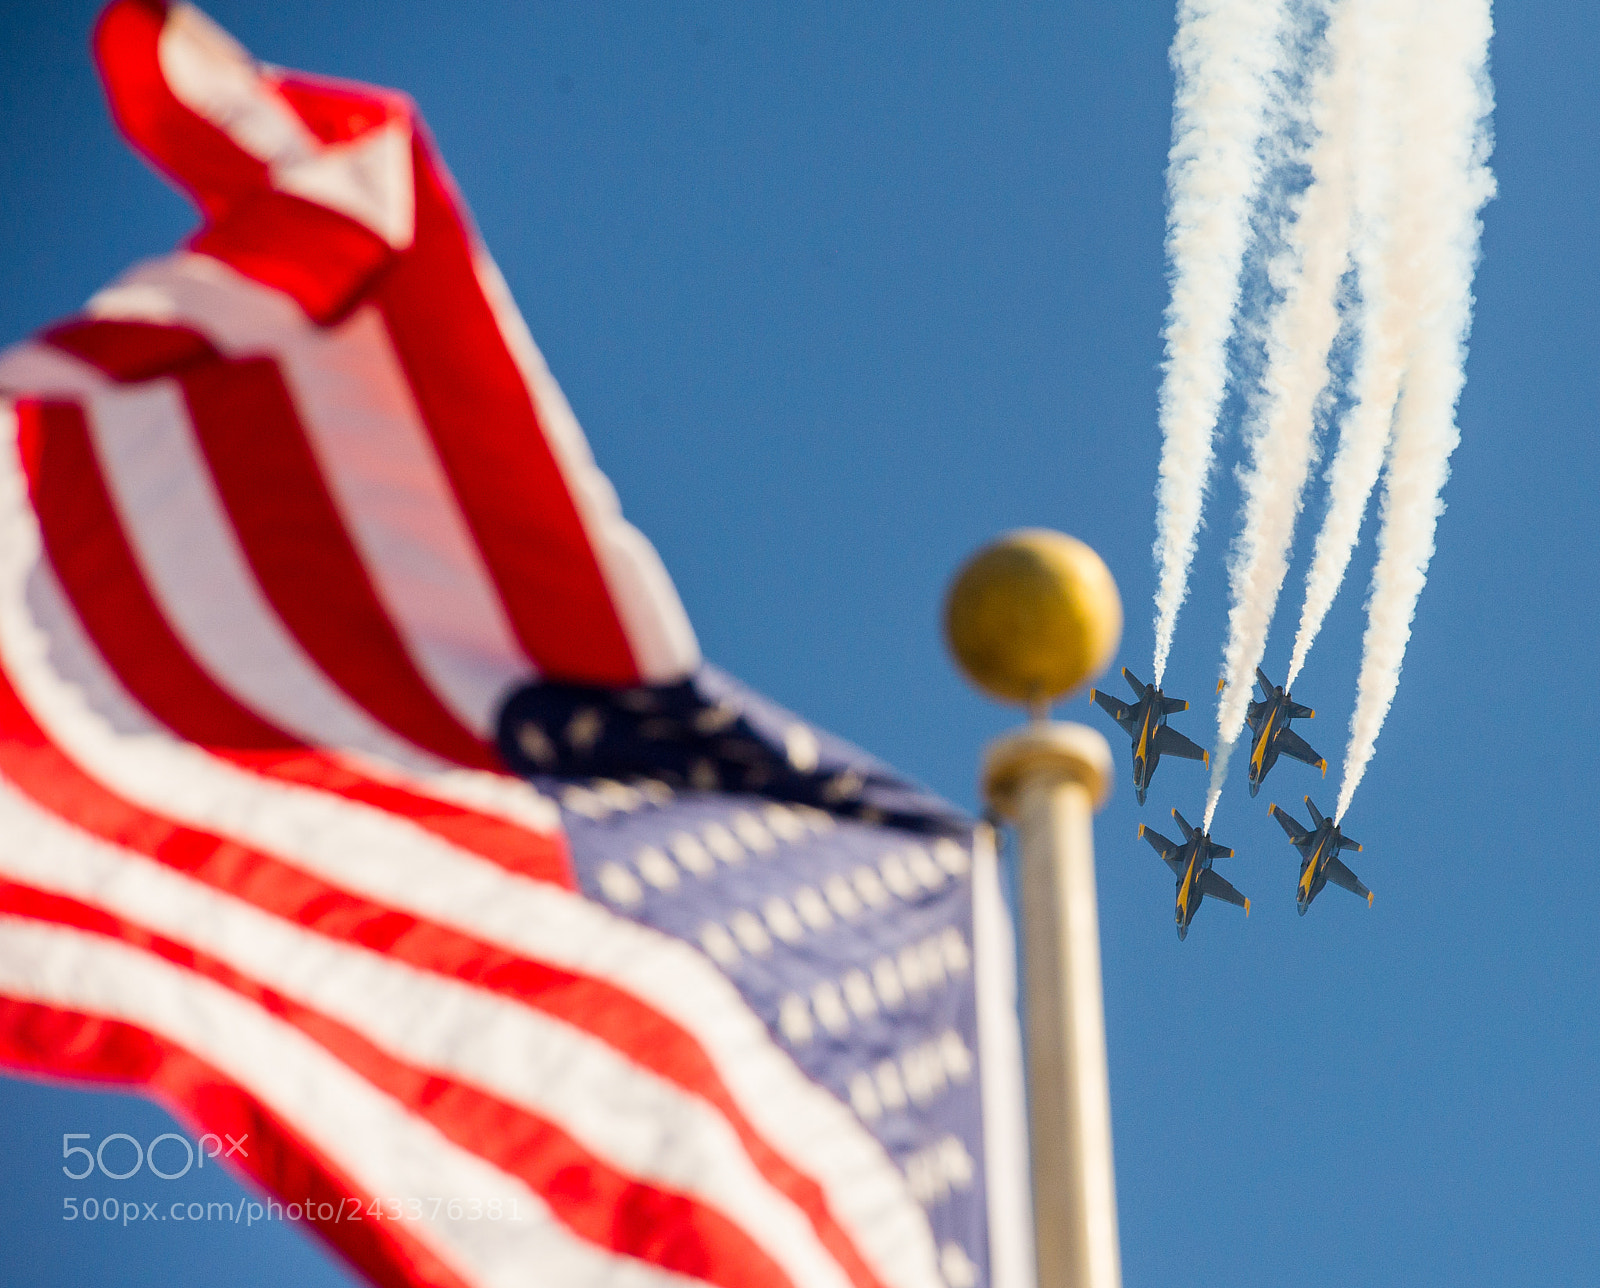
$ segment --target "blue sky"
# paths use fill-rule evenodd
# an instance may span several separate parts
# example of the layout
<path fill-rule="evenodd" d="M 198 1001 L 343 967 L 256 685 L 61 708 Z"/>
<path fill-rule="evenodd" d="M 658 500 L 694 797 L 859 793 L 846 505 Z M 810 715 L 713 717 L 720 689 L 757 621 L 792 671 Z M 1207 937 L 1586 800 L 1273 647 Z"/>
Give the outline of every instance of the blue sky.
<path fill-rule="evenodd" d="M 661 549 L 712 660 L 968 806 L 981 746 L 1016 718 L 970 693 L 946 662 L 936 623 L 944 584 L 961 558 L 999 530 L 1030 523 L 1062 527 L 1099 548 L 1121 584 L 1128 622 L 1121 659 L 1148 676 L 1165 155 L 1170 124 L 1170 8 L 1161 4 L 783 6 L 458 4 L 449 8 L 279 0 L 208 7 L 264 59 L 404 88 L 418 100 L 538 340 L 633 519 Z M 1303 732 L 1333 762 L 1329 781 L 1284 760 L 1255 801 L 1235 774 L 1214 829 L 1239 855 L 1219 866 L 1253 901 L 1253 917 L 1207 905 L 1184 944 L 1173 935 L 1171 878 L 1134 830 L 1203 808 L 1204 771 L 1165 763 L 1143 811 L 1135 805 L 1119 740 L 1117 795 L 1098 822 L 1101 925 L 1126 1283 L 1335 1284 L 1573 1283 L 1600 1280 L 1597 955 L 1588 836 L 1596 793 L 1596 460 L 1600 26 L 1588 5 L 1533 1 L 1501 7 L 1493 53 L 1499 196 L 1487 209 L 1460 446 L 1396 704 L 1347 821 L 1375 907 L 1330 888 L 1302 920 L 1293 911 L 1296 859 L 1265 807 L 1335 794 L 1357 668 L 1372 524 L 1295 695 L 1319 711 Z M 168 248 L 192 223 L 187 209 L 121 145 L 107 121 L 86 52 L 91 4 L 18 2 L 0 15 L 0 342 L 69 311 L 130 260 Z M 165 1117 L 145 1104 L 0 1081 L 0 1276 L 36 1283 L 340 1282 L 313 1244 L 286 1229 L 121 1231 L 60 1223 L 62 1132 L 158 1134 Z M 1217 478 L 1167 686 L 1196 705 L 1177 725 L 1209 742 L 1237 491 L 1226 468 Z M 1266 664 L 1284 670 L 1309 539 L 1305 524 Z M 185 1181 L 201 1200 L 226 1188 L 210 1170 Z M 1062 713 L 1115 732 L 1080 699 Z"/>

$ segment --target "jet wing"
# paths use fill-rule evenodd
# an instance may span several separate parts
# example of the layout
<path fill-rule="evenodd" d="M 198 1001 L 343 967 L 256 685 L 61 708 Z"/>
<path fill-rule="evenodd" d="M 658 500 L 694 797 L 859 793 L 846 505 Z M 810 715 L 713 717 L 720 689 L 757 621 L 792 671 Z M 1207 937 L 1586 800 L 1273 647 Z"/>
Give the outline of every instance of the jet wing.
<path fill-rule="evenodd" d="M 1201 873 L 1199 880 L 1199 890 L 1205 896 L 1219 899 L 1245 909 L 1248 915 L 1249 900 L 1225 879 L 1210 868 Z"/>
<path fill-rule="evenodd" d="M 1303 827 L 1282 809 L 1274 804 L 1269 808 L 1269 813 L 1275 817 L 1292 842 L 1298 846 L 1310 840 L 1310 834 Z"/>
<path fill-rule="evenodd" d="M 1371 902 L 1372 893 L 1355 875 L 1351 870 L 1336 857 L 1329 859 L 1325 869 L 1326 876 L 1329 881 Z"/>
<path fill-rule="evenodd" d="M 1139 835 L 1148 841 L 1157 852 L 1175 876 L 1182 876 L 1182 871 L 1178 857 L 1181 847 L 1142 823 L 1139 828 Z"/>
<path fill-rule="evenodd" d="M 1326 761 L 1302 739 L 1290 729 L 1284 727 L 1278 732 L 1276 749 L 1280 753 L 1321 769 L 1326 773 Z"/>
<path fill-rule="evenodd" d="M 1168 726 L 1162 725 L 1156 732 L 1154 742 L 1155 750 L 1162 755 L 1169 755 L 1193 760 L 1197 759 L 1209 764 L 1209 757 L 1207 752 L 1188 738 Z"/>
<path fill-rule="evenodd" d="M 1132 708 L 1100 690 L 1092 689 L 1090 695 L 1092 700 L 1104 710 L 1131 736 L 1135 733 L 1135 725 Z"/>

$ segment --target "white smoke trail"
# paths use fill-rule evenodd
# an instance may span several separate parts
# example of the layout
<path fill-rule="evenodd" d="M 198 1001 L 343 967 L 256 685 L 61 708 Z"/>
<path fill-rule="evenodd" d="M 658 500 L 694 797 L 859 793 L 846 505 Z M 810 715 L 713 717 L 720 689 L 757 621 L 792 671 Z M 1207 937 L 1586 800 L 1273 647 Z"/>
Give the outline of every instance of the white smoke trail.
<path fill-rule="evenodd" d="M 1459 440 L 1454 411 L 1464 379 L 1463 368 L 1472 307 L 1471 285 L 1478 254 L 1479 210 L 1495 189 L 1487 164 L 1492 90 L 1485 65 L 1492 24 L 1489 0 L 1411 0 L 1413 21 L 1403 56 L 1407 62 L 1403 198 L 1407 217 L 1426 221 L 1431 231 L 1417 258 L 1418 293 L 1416 337 L 1397 410 L 1385 481 L 1380 534 L 1349 745 L 1335 818 L 1341 821 L 1369 763 L 1377 736 L 1393 700 L 1417 602 L 1433 551 L 1436 521 L 1443 508 L 1439 495 L 1449 472 L 1449 458 Z"/>
<path fill-rule="evenodd" d="M 1348 0 L 1352 52 L 1365 74 L 1365 87 L 1354 110 L 1353 177 L 1354 208 L 1352 254 L 1360 285 L 1360 302 L 1354 322 L 1360 344 L 1351 387 L 1352 404 L 1342 419 L 1338 449 L 1328 473 L 1329 503 L 1307 575 L 1305 597 L 1285 687 L 1293 687 L 1347 571 L 1367 505 L 1383 463 L 1416 320 L 1415 253 L 1430 229 L 1413 207 L 1397 212 L 1401 137 L 1410 126 L 1402 110 L 1408 67 L 1399 52 L 1405 40 L 1405 7 L 1392 0 Z"/>
<path fill-rule="evenodd" d="M 1259 152 L 1283 50 L 1286 0 L 1180 0 L 1171 61 L 1176 76 L 1173 135 L 1168 174 L 1169 204 L 1167 246 L 1172 295 L 1166 312 L 1164 376 L 1158 408 L 1163 441 L 1157 490 L 1157 536 L 1154 551 L 1159 566 L 1155 629 L 1154 682 L 1161 685 L 1178 612 L 1184 600 L 1213 452 L 1214 433 L 1227 379 L 1227 347 L 1240 297 L 1240 272 L 1249 238 L 1251 209 L 1264 167 Z"/>
<path fill-rule="evenodd" d="M 1329 353 L 1340 326 L 1338 287 L 1349 261 L 1352 206 L 1351 152 L 1353 113 L 1363 74 L 1356 57 L 1348 2 L 1333 0 L 1327 32 L 1327 63 L 1312 79 L 1309 122 L 1314 133 L 1305 158 L 1312 178 L 1293 206 L 1293 217 L 1284 228 L 1284 248 L 1271 265 L 1273 281 L 1284 292 L 1267 323 L 1265 367 L 1246 431 L 1251 460 L 1241 479 L 1243 522 L 1229 566 L 1231 600 L 1222 697 L 1218 709 L 1218 734 L 1205 815 L 1208 830 L 1226 776 L 1232 747 L 1244 725 L 1253 674 L 1264 653 L 1267 633 L 1286 572 L 1293 530 L 1316 447 L 1316 412 L 1330 379 Z"/>

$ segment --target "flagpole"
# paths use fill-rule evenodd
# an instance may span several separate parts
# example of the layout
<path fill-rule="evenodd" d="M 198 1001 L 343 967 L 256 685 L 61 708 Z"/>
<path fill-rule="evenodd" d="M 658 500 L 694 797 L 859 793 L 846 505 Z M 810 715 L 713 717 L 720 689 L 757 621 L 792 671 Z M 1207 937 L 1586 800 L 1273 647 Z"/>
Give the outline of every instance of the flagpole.
<path fill-rule="evenodd" d="M 1028 1100 L 1038 1288 L 1120 1288 L 1120 1269 L 1091 815 L 1109 794 L 1111 751 L 1101 734 L 1078 724 L 1038 722 L 995 741 L 985 755 L 984 784 L 990 807 L 1017 828 L 1020 856 L 1019 886 L 1028 1046 Z"/>
<path fill-rule="evenodd" d="M 990 808 L 1017 829 L 1019 844 L 1019 894 L 1027 1026 L 1029 1130 L 1038 1288 L 1121 1288 L 1093 845 L 1092 816 L 1110 794 L 1112 761 L 1106 739 L 1089 727 L 1047 720 L 1048 704 L 1106 667 L 1121 636 L 1121 606 L 1112 577 L 1092 549 L 1057 533 L 1031 530 L 1007 535 L 978 553 L 959 573 L 946 604 L 946 631 L 953 653 L 971 680 L 994 696 L 1028 705 L 1032 721 L 992 743 L 984 755 L 983 790 Z"/>

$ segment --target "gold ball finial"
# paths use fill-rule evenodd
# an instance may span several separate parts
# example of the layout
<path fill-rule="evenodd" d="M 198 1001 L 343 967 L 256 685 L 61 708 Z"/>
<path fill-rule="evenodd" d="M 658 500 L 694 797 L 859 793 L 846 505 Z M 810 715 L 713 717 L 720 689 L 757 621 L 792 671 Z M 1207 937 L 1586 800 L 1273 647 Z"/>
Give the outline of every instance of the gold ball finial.
<path fill-rule="evenodd" d="M 957 574 L 946 599 L 944 621 L 947 641 L 961 669 L 978 688 L 997 698 L 1039 710 L 1103 671 L 1113 657 L 1124 625 L 1120 597 L 1110 571 L 1092 548 L 1069 536 L 1048 529 L 1024 529 L 1005 534 L 976 553 Z"/>

